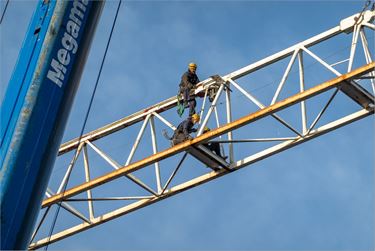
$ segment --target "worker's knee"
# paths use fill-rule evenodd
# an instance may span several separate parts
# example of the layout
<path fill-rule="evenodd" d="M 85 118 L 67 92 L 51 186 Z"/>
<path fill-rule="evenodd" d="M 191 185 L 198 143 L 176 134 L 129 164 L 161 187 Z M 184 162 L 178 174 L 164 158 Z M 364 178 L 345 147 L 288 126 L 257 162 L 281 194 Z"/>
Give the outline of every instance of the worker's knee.
<path fill-rule="evenodd" d="M 176 135 L 175 136 L 172 140 L 172 146 L 174 146 L 185 141 L 187 138 L 184 134 L 180 133 Z"/>

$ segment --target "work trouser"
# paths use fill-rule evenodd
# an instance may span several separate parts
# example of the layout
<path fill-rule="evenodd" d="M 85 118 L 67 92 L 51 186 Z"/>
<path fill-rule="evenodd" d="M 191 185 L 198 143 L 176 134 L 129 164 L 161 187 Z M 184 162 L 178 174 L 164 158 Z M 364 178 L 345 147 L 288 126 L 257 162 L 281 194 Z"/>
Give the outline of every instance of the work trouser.
<path fill-rule="evenodd" d="M 183 133 L 179 132 L 175 132 L 172 138 L 172 146 L 174 146 L 187 140 L 188 136 L 187 136 Z"/>
<path fill-rule="evenodd" d="M 195 99 L 190 97 L 190 93 L 192 88 L 188 86 L 186 86 L 182 88 L 182 93 L 184 101 L 184 105 L 189 105 L 189 116 L 193 116 L 191 115 L 195 114 L 196 101 Z"/>
<path fill-rule="evenodd" d="M 209 150 L 213 152 L 217 155 L 221 157 L 222 157 L 220 151 L 220 144 L 216 142 L 213 142 L 209 143 L 203 145 L 209 149 Z"/>

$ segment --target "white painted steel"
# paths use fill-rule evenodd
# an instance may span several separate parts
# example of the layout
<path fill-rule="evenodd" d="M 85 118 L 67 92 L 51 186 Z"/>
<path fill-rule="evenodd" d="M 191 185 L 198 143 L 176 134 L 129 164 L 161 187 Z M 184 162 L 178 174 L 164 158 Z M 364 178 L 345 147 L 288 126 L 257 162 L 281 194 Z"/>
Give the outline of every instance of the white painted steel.
<path fill-rule="evenodd" d="M 319 34 L 313 37 L 303 41 L 288 48 L 284 50 L 272 55 L 252 64 L 248 65 L 223 77 L 225 79 L 231 79 L 235 80 L 250 73 L 260 69 L 275 62 L 285 58 L 293 54 L 295 50 L 300 49 L 298 48 L 303 47 L 308 48 L 314 45 L 322 42 L 342 33 L 345 33 L 353 27 L 355 22 L 354 18 L 358 16 L 358 13 L 343 20 L 350 20 L 344 28 L 341 23 L 337 26 Z M 370 27 L 375 30 L 375 25 L 371 24 L 372 20 L 375 16 L 375 11 L 368 11 L 370 10 L 364 12 L 364 18 L 360 24 Z"/>
<path fill-rule="evenodd" d="M 338 92 L 339 90 L 339 88 L 336 88 L 334 92 L 331 96 L 327 103 L 326 104 L 319 113 L 309 128 L 307 134 L 310 133 L 310 132 L 315 126 L 322 116 L 330 104 Z"/>
<path fill-rule="evenodd" d="M 339 61 L 339 62 L 334 63 L 330 65 L 331 67 L 344 63 L 349 61 L 350 59 L 351 58 L 347 58 L 347 59 Z"/>
<path fill-rule="evenodd" d="M 122 200 L 134 200 L 147 199 L 154 198 L 154 196 L 129 196 L 125 197 L 112 197 L 94 198 L 89 198 L 91 199 L 85 198 L 73 198 L 75 199 L 69 198 L 63 201 L 81 202 L 82 201 L 105 201 Z"/>
<path fill-rule="evenodd" d="M 185 159 L 187 155 L 187 153 L 186 151 L 183 155 L 183 156 L 174 170 L 168 179 L 165 185 L 164 186 L 162 191 L 161 194 L 164 194 L 165 191 L 177 173 Z"/>
<path fill-rule="evenodd" d="M 262 109 L 266 107 L 266 106 L 262 104 L 262 103 L 249 93 L 245 90 L 237 83 L 231 79 L 228 79 L 236 89 L 237 89 L 244 95 L 254 103 L 260 108 Z M 276 114 L 272 114 L 271 116 L 273 117 L 296 134 L 302 137 L 302 135 L 295 129 L 281 118 Z"/>
<path fill-rule="evenodd" d="M 375 13 L 374 11 L 366 10 L 366 11 L 358 13 L 355 14 L 340 21 L 340 28 L 343 32 L 348 33 L 352 32 L 352 28 L 356 25 L 372 22 Z"/>
<path fill-rule="evenodd" d="M 226 140 L 211 140 L 208 142 L 226 143 L 242 143 L 259 142 L 268 142 L 279 141 L 294 140 L 299 138 L 297 137 L 284 137 L 282 138 L 266 138 L 248 139 L 244 139 Z"/>
<path fill-rule="evenodd" d="M 301 101 L 301 115 L 303 136 L 274 114 L 268 112 L 267 116 L 271 115 L 277 119 L 284 125 L 293 131 L 297 132 L 298 137 L 280 138 L 248 139 L 239 139 L 233 140 L 231 132 L 228 132 L 229 147 L 231 168 L 238 169 L 318 136 L 372 114 L 375 107 L 371 106 L 367 110 L 363 109 L 357 112 L 315 129 L 316 124 L 333 98 L 334 94 L 312 124 L 311 128 L 306 131 L 307 125 L 307 119 L 306 108 L 302 108 L 304 100 Z M 349 34 L 353 29 L 355 15 L 342 21 L 338 26 L 286 49 L 280 52 L 221 77 L 230 83 L 248 98 L 262 109 L 267 108 L 255 98 L 234 82 L 234 80 L 265 67 L 284 58 L 292 57 L 274 96 L 273 100 L 276 100 L 287 78 L 296 56 L 298 56 L 300 73 L 300 90 L 304 91 L 304 70 L 302 50 L 338 76 L 342 76 L 339 72 L 316 55 L 307 49 L 312 46 L 344 32 Z M 42 246 L 103 223 L 120 216 L 141 208 L 168 197 L 219 177 L 228 173 L 225 169 L 218 172 L 211 172 L 187 181 L 167 189 L 181 165 L 187 155 L 186 151 L 177 167 L 172 173 L 160 194 L 153 192 L 151 196 L 138 196 L 95 198 L 80 199 L 74 198 L 65 199 L 71 201 L 127 200 L 134 199 L 135 202 L 92 219 L 91 224 L 87 222 L 54 234 L 50 239 L 46 238 L 33 243 L 30 247 L 34 248 Z M 155 105 L 84 135 L 81 141 L 76 139 L 63 144 L 60 149 L 60 154 L 76 147 L 81 148 L 84 140 L 92 147 L 91 139 L 95 140 L 142 121 L 143 123 L 128 158 L 126 165 L 130 163 L 143 134 L 148 122 L 152 114 L 172 129 L 177 128 L 160 115 L 160 113 L 176 106 L 177 98 L 172 97 Z M 258 142 L 270 142 L 272 141 L 283 141 L 283 142 L 235 162 L 233 155 L 233 143 Z M 225 85 L 221 85 L 215 99 L 198 131 L 198 135 L 202 134 L 203 129 L 209 119 L 212 112 L 215 107 Z M 205 92 L 206 97 L 209 86 L 216 83 L 210 78 L 199 83 L 195 93 Z M 365 34 L 360 30 L 359 34 L 364 47 L 367 63 L 372 61 Z M 230 93 L 226 88 L 226 101 L 227 123 L 232 121 L 231 111 L 232 107 Z M 360 25 L 375 29 L 374 25 L 368 22 L 375 16 L 375 12 L 366 12 Z M 96 148 L 102 157 L 114 167 L 118 169 L 120 165 Z M 65 178 L 71 171 L 74 165 L 69 165 Z M 151 130 L 155 129 L 152 118 Z M 220 141 L 220 143 L 226 143 L 224 139 Z M 64 178 L 60 188 L 65 183 Z M 215 109 L 215 115 L 219 115 Z M 142 182 L 135 179 L 145 186 Z M 337 93 L 339 89 L 334 91 Z"/>
<path fill-rule="evenodd" d="M 154 154 L 158 152 L 156 139 L 155 130 L 154 119 L 152 116 L 150 119 L 150 128 L 151 132 L 152 144 L 153 152 Z M 157 188 L 158 193 L 160 194 L 162 189 L 161 186 L 160 171 L 159 166 L 159 162 L 155 162 L 155 172 Z"/>
<path fill-rule="evenodd" d="M 108 163 L 116 170 L 123 166 L 121 166 L 121 165 L 112 159 L 103 152 L 92 143 L 88 141 L 85 142 L 96 152 Z M 139 179 L 132 174 L 126 174 L 125 176 L 136 184 L 153 194 L 156 195 L 157 193 L 151 188 L 144 183 Z"/>
<path fill-rule="evenodd" d="M 219 127 L 220 127 L 220 125 L 219 116 L 217 111 L 217 107 L 216 106 L 212 109 L 214 109 L 215 118 L 216 126 Z M 220 137 L 221 139 L 221 136 Z"/>
<path fill-rule="evenodd" d="M 123 118 L 112 123 L 90 132 L 83 135 L 80 141 L 88 141 L 92 142 L 103 137 L 118 131 L 122 129 L 137 123 L 144 120 L 149 114 L 157 113 L 157 114 L 170 109 L 176 106 L 178 101 L 177 97 L 173 96 L 152 106 L 142 110 Z M 59 151 L 59 155 L 72 150 L 76 148 L 78 144 L 78 138 L 69 141 L 61 145 Z M 197 84 L 197 87 L 195 91 L 195 94 L 202 92 L 212 84 L 215 82 L 210 78 Z"/>
<path fill-rule="evenodd" d="M 205 93 L 203 101 L 201 110 L 200 114 L 200 118 L 199 123 L 200 125 L 203 117 L 203 116 L 205 108 L 206 100 L 209 88 L 208 90 L 208 87 L 205 91 Z"/>
<path fill-rule="evenodd" d="M 303 52 L 301 49 L 298 54 L 299 70 L 299 76 L 300 88 L 300 92 L 302 92 L 305 90 L 304 71 L 303 56 Z M 302 131 L 303 135 L 305 135 L 307 131 L 307 126 L 306 109 L 306 105 L 305 101 L 302 101 L 301 104 L 301 108 L 302 126 Z"/>
<path fill-rule="evenodd" d="M 304 47 L 302 47 L 302 49 L 315 59 L 324 66 L 331 71 L 337 76 L 339 76 L 342 74 L 336 70 L 327 63 L 315 54 L 306 48 Z"/>
<path fill-rule="evenodd" d="M 231 100 L 230 87 L 230 83 L 227 83 L 227 86 L 225 94 L 226 94 L 226 107 L 227 121 L 225 122 L 229 123 L 232 122 L 232 117 Z M 233 163 L 234 159 L 234 153 L 233 144 L 231 143 L 230 142 L 228 146 L 229 150 L 229 162 L 232 163 Z M 233 132 L 231 131 L 227 133 L 228 137 L 228 140 L 232 140 L 233 138 Z"/>
<path fill-rule="evenodd" d="M 215 105 L 214 110 L 215 114 L 216 122 L 217 127 L 220 127 L 219 117 L 218 115 L 217 108 Z M 224 155 L 225 157 L 225 153 L 224 148 L 220 143 L 220 151 L 223 157 Z M 220 134 L 219 139 L 222 139 L 222 135 L 221 136 Z"/>
<path fill-rule="evenodd" d="M 31 237 L 31 239 L 29 243 L 29 245 L 33 242 L 38 232 L 48 213 L 51 208 L 52 207 L 47 207 L 43 213 L 43 214 L 38 224 L 37 224 L 35 229 Z"/>
<path fill-rule="evenodd" d="M 368 63 L 372 62 L 371 54 L 368 47 L 368 43 L 365 32 L 363 29 L 361 29 L 360 34 L 361 39 L 362 43 L 365 56 L 366 60 L 367 64 Z"/>
<path fill-rule="evenodd" d="M 286 148 L 299 144 L 303 141 L 309 140 L 313 138 L 326 133 L 335 129 L 362 118 L 366 116 L 371 114 L 371 112 L 363 109 L 363 110 L 358 111 L 342 118 L 329 123 L 316 129 L 311 131 L 305 138 L 299 138 L 281 143 L 277 145 L 259 152 L 243 159 L 243 160 L 237 162 L 233 168 L 237 168 L 245 166 L 251 164 L 272 154 Z"/>
<path fill-rule="evenodd" d="M 347 72 L 350 72 L 352 69 L 352 67 L 356 50 L 357 46 L 357 44 L 360 28 L 361 30 L 361 26 L 359 25 L 355 25 L 353 34 L 351 47 Z"/>
<path fill-rule="evenodd" d="M 245 96 L 251 101 L 255 104 L 260 108 L 261 108 L 261 109 L 265 107 L 264 105 L 248 92 L 241 87 L 241 86 L 231 79 L 228 79 L 229 82 Z"/>
<path fill-rule="evenodd" d="M 159 114 L 155 112 L 153 112 L 152 115 L 154 115 L 156 117 L 165 124 L 173 130 L 176 130 L 176 126 L 175 126 L 164 118 Z"/>
<path fill-rule="evenodd" d="M 85 177 L 86 182 L 90 181 L 90 171 L 88 158 L 87 147 L 88 146 L 84 145 L 83 152 L 84 161 Z M 95 219 L 94 212 L 93 202 L 90 200 L 92 197 L 91 189 L 89 189 L 88 191 L 87 189 L 88 206 L 90 219 L 91 221 L 94 217 Z"/>
<path fill-rule="evenodd" d="M 125 164 L 125 165 L 129 165 L 130 161 L 131 162 L 135 152 L 142 137 L 146 126 L 151 116 L 151 114 L 148 114 L 146 117 L 138 134 L 135 142 L 132 148 L 128 158 Z"/>
<path fill-rule="evenodd" d="M 86 217 L 78 210 L 72 206 L 68 203 L 66 202 L 62 202 L 60 205 L 62 208 L 79 218 L 84 221 L 88 223 L 90 223 L 90 220 Z M 45 194 L 46 194 L 46 198 L 47 196 L 48 198 L 56 194 L 54 193 L 53 193 L 51 189 L 48 188 Z"/>
<path fill-rule="evenodd" d="M 286 81 L 292 67 L 295 61 L 297 55 L 300 49 L 299 48 L 295 50 L 283 76 L 281 81 L 280 82 L 275 94 L 272 100 L 270 105 L 273 105 L 276 101 Z"/>
<path fill-rule="evenodd" d="M 108 156 L 95 145 L 89 141 L 86 141 L 86 144 L 90 146 L 93 150 L 109 164 L 115 169 L 118 169 L 122 166 L 114 160 Z"/>
<path fill-rule="evenodd" d="M 82 149 L 83 143 L 84 142 L 81 142 L 77 150 L 74 155 L 72 160 L 69 165 L 62 181 L 57 191 L 57 193 L 61 193 L 66 186 L 66 184 L 73 168 L 78 157 Z"/>
<path fill-rule="evenodd" d="M 197 136 L 200 136 L 203 132 L 205 126 L 206 126 L 209 119 L 212 113 L 213 109 L 216 105 L 224 88 L 224 84 L 221 84 L 212 103 L 203 122 L 199 128 L 198 133 L 197 131 Z"/>
<path fill-rule="evenodd" d="M 362 25 L 367 27 L 375 31 L 375 25 L 370 23 L 363 23 Z"/>
<path fill-rule="evenodd" d="M 373 61 L 371 57 L 371 54 L 368 47 L 368 43 L 364 29 L 361 29 L 360 34 L 361 39 L 365 56 L 366 62 L 367 63 L 369 63 Z M 370 79 L 372 87 L 373 93 L 374 96 L 375 94 L 375 79 L 374 81 L 375 74 L 371 72 L 368 74 L 374 78 Z"/>
<path fill-rule="evenodd" d="M 283 59 L 293 54 L 295 50 L 299 49 L 302 46 L 309 47 L 326 40 L 341 33 L 340 27 L 338 26 L 318 35 L 304 41 L 298 44 L 292 46 L 282 51 L 265 58 L 259 61 L 242 68 L 234 72 L 224 76 L 224 80 L 230 78 L 234 80 L 265 67 L 273 63 Z"/>
<path fill-rule="evenodd" d="M 338 71 L 329 65 L 324 61 L 316 55 L 309 50 L 303 47 L 302 49 L 305 51 L 315 59 L 323 65 L 337 76 L 341 76 L 342 74 Z M 352 81 L 350 81 L 352 85 L 356 88 L 357 88 L 358 84 Z M 371 73 L 369 74 L 373 74 L 375 73 Z M 366 93 L 365 95 L 367 95 Z"/>
<path fill-rule="evenodd" d="M 258 70 L 287 57 L 293 54 L 295 50 L 299 49 L 302 47 L 308 48 L 342 33 L 350 32 L 355 22 L 354 19 L 358 14 L 358 13 L 341 21 L 339 26 L 333 28 L 279 52 L 242 68 L 224 76 L 223 79 L 228 79 L 230 78 L 234 80 Z M 82 142 L 87 140 L 92 141 L 98 139 L 142 120 L 149 114 L 167 110 L 177 104 L 177 98 L 175 96 L 170 98 L 152 106 L 98 129 L 86 134 L 82 138 Z M 364 18 L 360 24 L 375 29 L 375 25 L 371 23 L 375 15 L 375 11 L 364 11 Z M 59 150 L 59 155 L 78 146 L 78 139 L 74 139 L 63 144 Z M 205 90 L 205 89 L 215 82 L 210 78 L 199 83 L 198 87 L 195 91 L 195 94 Z"/>
<path fill-rule="evenodd" d="M 66 237 L 80 232 L 124 215 L 171 196 L 205 183 L 229 173 L 231 173 L 222 168 L 219 172 L 213 171 L 195 178 L 166 190 L 163 196 L 155 197 L 148 199 L 141 199 L 131 204 L 112 211 L 94 219 L 91 224 L 86 223 L 82 223 L 68 229 L 64 230 L 49 237 L 45 238 L 33 243 L 28 247 L 32 249 L 40 248 L 48 243 L 53 243 Z M 298 139 L 284 142 L 272 147 L 235 162 L 230 165 L 231 170 L 237 170 L 277 153 L 302 143 L 303 142 L 309 140 L 345 125 L 353 122 L 369 115 L 373 112 L 363 109 L 314 130 L 304 138 L 299 137 Z"/>

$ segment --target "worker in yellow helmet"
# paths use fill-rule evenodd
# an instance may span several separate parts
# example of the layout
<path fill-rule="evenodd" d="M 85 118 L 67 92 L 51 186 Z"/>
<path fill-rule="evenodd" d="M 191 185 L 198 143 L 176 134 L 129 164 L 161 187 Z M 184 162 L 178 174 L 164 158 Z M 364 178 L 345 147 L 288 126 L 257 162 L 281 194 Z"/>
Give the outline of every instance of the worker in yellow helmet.
<path fill-rule="evenodd" d="M 192 62 L 188 64 L 188 71 L 183 74 L 181 78 L 179 94 L 183 95 L 184 103 L 184 107 L 189 107 L 189 116 L 192 116 L 195 112 L 196 100 L 190 96 L 190 94 L 191 90 L 195 88 L 196 84 L 200 82 L 198 77 L 196 73 L 197 65 L 196 63 Z"/>
<path fill-rule="evenodd" d="M 172 140 L 172 146 L 173 146 L 187 140 L 191 138 L 190 133 L 195 132 L 198 130 L 192 127 L 199 122 L 200 118 L 201 117 L 197 114 L 192 114 L 194 115 L 190 116 L 185 120 L 180 123 L 177 128 L 174 132 L 173 136 L 170 138 L 168 139 Z"/>

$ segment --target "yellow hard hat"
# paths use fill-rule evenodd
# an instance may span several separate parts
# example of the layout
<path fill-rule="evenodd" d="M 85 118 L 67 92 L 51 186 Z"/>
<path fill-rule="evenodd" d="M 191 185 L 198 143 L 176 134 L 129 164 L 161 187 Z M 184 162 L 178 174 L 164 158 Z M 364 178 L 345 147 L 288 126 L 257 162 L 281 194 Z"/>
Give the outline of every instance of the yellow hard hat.
<path fill-rule="evenodd" d="M 210 131 L 210 127 L 209 129 L 207 126 L 205 126 L 203 131 L 204 133 Z"/>
<path fill-rule="evenodd" d="M 192 116 L 192 120 L 197 121 L 201 120 L 200 119 L 200 118 L 199 114 L 193 114 Z"/>
<path fill-rule="evenodd" d="M 191 62 L 190 64 L 189 62 L 189 66 L 188 64 L 189 68 L 193 68 L 196 69 L 197 68 L 197 64 L 193 62 Z"/>

